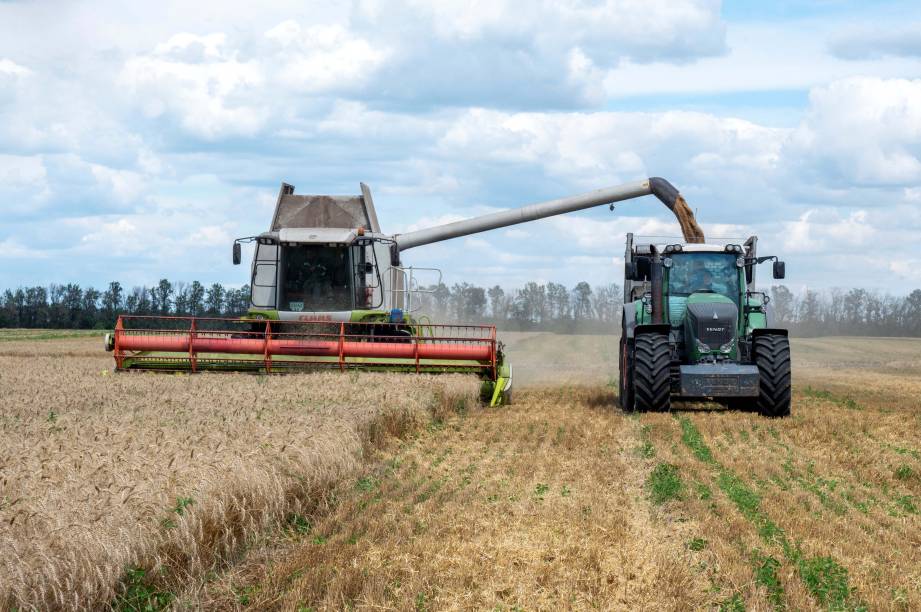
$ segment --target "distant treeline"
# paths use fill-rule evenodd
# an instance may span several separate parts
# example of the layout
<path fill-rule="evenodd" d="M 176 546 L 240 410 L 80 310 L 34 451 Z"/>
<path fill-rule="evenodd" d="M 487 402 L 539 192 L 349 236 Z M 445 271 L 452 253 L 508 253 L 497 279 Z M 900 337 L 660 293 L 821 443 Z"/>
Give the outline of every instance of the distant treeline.
<path fill-rule="evenodd" d="M 72 284 L 29 287 L 3 291 L 0 307 L 0 327 L 108 329 L 112 327 L 118 314 L 218 316 L 233 317 L 244 314 L 249 304 L 250 287 L 229 288 L 217 283 L 206 286 L 197 281 L 186 283 L 163 280 L 153 287 L 137 287 L 127 290 L 118 282 L 111 282 L 104 291 Z M 529 282 L 522 289 L 506 290 L 499 286 L 485 288 L 467 283 L 431 286 L 414 295 L 413 310 L 441 322 L 492 322 L 502 329 L 571 332 L 616 333 L 621 325 L 622 288 L 614 283 L 594 287 L 582 281 L 571 288 L 555 283 Z M 808 290 L 796 295 L 782 284 L 769 289 L 776 325 L 790 328 L 794 334 L 803 336 L 828 335 L 921 336 L 921 288 L 904 297 L 895 297 L 861 289 L 817 291 Z"/>
<path fill-rule="evenodd" d="M 217 282 L 206 287 L 196 280 L 191 283 L 171 282 L 164 278 L 154 287 L 135 287 L 128 291 L 117 280 L 109 283 L 108 288 L 100 291 L 92 287 L 83 288 L 76 284 L 37 286 L 4 291 L 0 308 L 0 327 L 94 329 L 108 329 L 114 326 L 118 314 L 153 315 L 237 316 L 245 313 L 249 305 L 250 293 L 248 285 L 238 288 L 227 288 Z"/>
<path fill-rule="evenodd" d="M 771 306 L 778 324 L 789 328 L 793 334 L 804 336 L 837 335 L 886 336 L 906 336 L 921 337 L 921 289 L 915 289 L 908 296 L 898 297 L 858 288 L 821 291 L 807 290 L 796 296 L 787 287 L 780 285 L 771 288 Z"/>
<path fill-rule="evenodd" d="M 500 328 L 522 330 L 619 332 L 623 292 L 620 285 L 611 284 L 593 288 L 587 282 L 580 282 L 571 289 L 556 283 L 539 284 L 532 282 L 514 291 L 506 291 L 498 286 L 486 289 L 465 283 L 427 288 L 433 293 L 423 294 L 423 310 L 442 320 L 455 321 L 486 321 L 496 323 Z M 834 289 L 823 291 L 807 290 L 797 295 L 782 284 L 768 289 L 775 325 L 790 329 L 793 334 L 803 336 L 836 335 L 907 336 L 921 337 L 921 288 L 901 298 L 863 289 Z"/>

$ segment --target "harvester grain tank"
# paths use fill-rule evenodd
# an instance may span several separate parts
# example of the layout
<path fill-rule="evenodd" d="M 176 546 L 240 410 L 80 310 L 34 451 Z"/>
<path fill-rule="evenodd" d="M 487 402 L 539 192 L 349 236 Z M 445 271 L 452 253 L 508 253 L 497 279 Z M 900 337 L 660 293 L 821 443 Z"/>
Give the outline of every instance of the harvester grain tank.
<path fill-rule="evenodd" d="M 635 243 L 633 235 L 628 233 L 625 259 L 624 302 L 620 348 L 620 405 L 627 411 L 668 411 L 672 398 L 719 400 L 734 408 L 756 409 L 765 416 L 786 416 L 790 413 L 791 393 L 790 349 L 787 330 L 773 326 L 769 297 L 755 288 L 756 265 L 773 260 L 773 277 L 781 280 L 785 275 L 785 265 L 774 256 L 757 256 L 757 238 L 753 236 L 741 244 L 676 243 L 672 244 Z"/>
<path fill-rule="evenodd" d="M 283 372 L 319 367 L 419 372 L 475 372 L 484 379 L 484 395 L 493 403 L 501 403 L 511 390 L 511 367 L 506 361 L 493 325 L 439 325 L 417 311 L 419 268 L 403 266 L 400 253 L 414 247 L 652 194 L 677 215 L 688 243 L 703 241 L 703 235 L 679 192 L 665 179 L 653 178 L 402 234 L 386 234 L 381 230 L 369 188 L 362 183 L 360 196 L 296 195 L 292 185 L 282 183 L 269 229 L 257 235 L 238 239 L 233 243 L 233 263 L 241 263 L 243 242 L 255 244 L 251 273 L 251 304 L 246 316 L 241 320 L 120 316 L 114 333 L 106 341 L 107 349 L 115 351 L 116 369 L 203 370 L 231 370 Z"/>

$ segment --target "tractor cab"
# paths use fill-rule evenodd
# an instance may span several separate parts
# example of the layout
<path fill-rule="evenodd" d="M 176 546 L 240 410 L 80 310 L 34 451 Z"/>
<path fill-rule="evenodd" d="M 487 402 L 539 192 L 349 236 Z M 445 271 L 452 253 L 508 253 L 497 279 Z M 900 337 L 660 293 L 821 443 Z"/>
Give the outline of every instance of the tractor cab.
<path fill-rule="evenodd" d="M 736 357 L 740 318 L 740 306 L 744 300 L 744 258 L 742 245 L 674 244 L 665 247 L 662 255 L 663 279 L 664 317 L 673 329 L 684 326 L 683 342 L 681 348 L 690 362 L 723 361 Z"/>

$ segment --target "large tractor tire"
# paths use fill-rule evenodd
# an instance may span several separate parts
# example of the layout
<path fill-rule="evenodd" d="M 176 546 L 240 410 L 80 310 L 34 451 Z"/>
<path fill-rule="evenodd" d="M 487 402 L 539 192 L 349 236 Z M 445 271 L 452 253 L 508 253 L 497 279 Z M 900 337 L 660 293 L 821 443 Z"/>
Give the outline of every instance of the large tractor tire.
<path fill-rule="evenodd" d="M 758 410 L 763 416 L 776 417 L 789 416 L 791 408 L 791 364 L 789 340 L 786 336 L 775 334 L 766 334 L 753 338 L 753 356 L 760 373 L 760 386 L 757 404 Z"/>
<path fill-rule="evenodd" d="M 633 390 L 633 376 L 634 364 L 633 343 L 629 341 L 624 333 L 621 338 L 620 344 L 619 361 L 619 396 L 618 400 L 622 410 L 626 412 L 635 412 L 635 404 Z"/>
<path fill-rule="evenodd" d="M 635 409 L 639 411 L 668 411 L 670 407 L 670 393 L 671 389 L 670 374 L 671 355 L 668 338 L 665 334 L 655 333 L 639 334 L 635 339 L 633 387 Z"/>

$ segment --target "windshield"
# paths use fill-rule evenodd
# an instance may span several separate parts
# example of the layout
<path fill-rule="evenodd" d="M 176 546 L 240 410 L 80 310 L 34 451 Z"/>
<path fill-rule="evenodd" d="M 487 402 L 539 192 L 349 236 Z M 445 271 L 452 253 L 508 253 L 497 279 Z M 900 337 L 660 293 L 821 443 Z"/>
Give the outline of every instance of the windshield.
<path fill-rule="evenodd" d="M 736 265 L 736 255 L 725 253 L 676 253 L 671 256 L 672 264 L 669 271 L 668 290 L 669 294 L 679 296 L 687 296 L 694 292 L 709 291 L 723 295 L 738 303 L 739 295 L 739 271 Z"/>
<path fill-rule="evenodd" d="M 311 245 L 284 246 L 283 269 L 283 292 L 280 309 L 290 311 L 336 311 L 351 310 L 353 306 L 353 277 L 350 262 L 348 246 Z"/>

